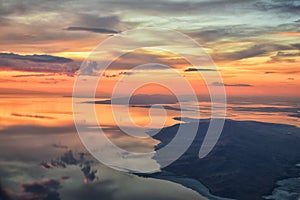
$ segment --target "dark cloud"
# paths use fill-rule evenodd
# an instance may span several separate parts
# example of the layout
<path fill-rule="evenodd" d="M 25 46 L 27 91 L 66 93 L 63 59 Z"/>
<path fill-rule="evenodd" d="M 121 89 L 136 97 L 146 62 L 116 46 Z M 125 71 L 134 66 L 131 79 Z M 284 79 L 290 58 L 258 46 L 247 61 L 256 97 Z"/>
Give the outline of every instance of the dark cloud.
<path fill-rule="evenodd" d="M 0 53 L 0 58 L 3 59 L 15 59 L 28 61 L 37 62 L 54 63 L 66 63 L 71 62 L 74 60 L 67 58 L 61 57 L 49 55 L 36 55 L 38 54 L 30 55 L 22 55 L 11 53 Z"/>
<path fill-rule="evenodd" d="M 292 46 L 299 50 L 300 50 L 300 43 L 296 43 L 298 44 L 292 44 Z"/>
<path fill-rule="evenodd" d="M 55 81 L 41 81 L 37 83 L 44 84 L 57 84 L 59 82 Z"/>
<path fill-rule="evenodd" d="M 257 37 L 257 36 L 270 31 L 270 28 L 260 27 L 253 27 L 248 25 L 242 24 L 244 25 L 224 26 L 213 26 L 207 27 L 199 30 L 195 30 L 185 33 L 187 34 L 194 38 L 198 39 L 201 43 L 201 44 L 205 43 L 218 41 L 224 39 L 225 37 L 228 41 L 229 37 L 230 39 L 241 38 L 249 40 L 249 38 Z"/>
<path fill-rule="evenodd" d="M 78 153 L 79 157 L 80 158 L 75 158 L 73 154 L 72 150 L 68 150 L 60 157 L 56 159 L 52 160 L 48 162 L 45 161 L 40 163 L 40 165 L 44 168 L 48 169 L 59 168 L 65 168 L 69 165 L 78 165 L 81 169 L 82 173 L 83 173 L 86 180 L 93 182 L 95 179 L 96 181 L 96 176 L 97 170 L 93 170 L 91 165 L 92 161 L 84 159 L 86 154 L 82 152 Z M 68 148 L 67 146 L 63 146 L 59 145 L 58 147 Z"/>
<path fill-rule="evenodd" d="M 131 75 L 136 72 L 130 72 L 129 70 L 134 70 L 135 67 L 139 66 L 138 70 L 163 70 L 181 65 L 191 65 L 185 59 L 174 54 L 167 52 L 164 54 L 157 54 L 156 52 L 148 51 L 141 49 L 132 52 L 126 53 L 112 61 L 112 63 L 108 66 L 107 70 L 128 70 L 119 74 L 107 74 L 107 73 L 102 76 L 109 78 L 116 77 L 120 75 Z M 80 69 L 79 74 L 82 75 L 95 76 L 99 76 L 99 73 L 102 69 L 100 64 L 97 61 L 89 60 L 84 63 L 84 65 Z M 111 61 L 106 61 L 109 62 Z"/>
<path fill-rule="evenodd" d="M 12 53 L 1 53 L 0 56 L 0 68 L 20 71 L 37 72 L 59 73 L 66 74 L 72 76 L 78 69 L 79 68 L 77 63 L 68 58 L 59 57 L 55 56 L 47 55 L 20 55 Z"/>
<path fill-rule="evenodd" d="M 271 11 L 285 13 L 290 14 L 295 13 L 295 14 L 299 13 L 300 9 L 300 5 L 296 3 L 299 1 L 295 0 L 272 0 L 270 1 L 259 1 L 254 4 L 259 10 L 266 11 Z"/>
<path fill-rule="evenodd" d="M 198 38 L 203 42 L 209 42 L 218 40 L 226 36 L 230 35 L 228 29 L 214 29 L 212 30 L 205 30 L 191 33 L 190 35 Z"/>
<path fill-rule="evenodd" d="M 12 113 L 11 112 L 11 116 L 22 117 L 31 118 L 46 119 L 55 119 L 53 117 L 38 115 L 34 115 L 26 114 Z"/>
<path fill-rule="evenodd" d="M 74 165 L 78 164 L 78 160 L 74 158 L 76 157 L 73 156 L 73 152 L 70 150 L 66 152 L 65 153 L 65 154 L 61 156 L 60 160 L 69 165 Z"/>
<path fill-rule="evenodd" d="M 216 71 L 216 69 L 212 69 L 202 68 L 188 68 L 183 71 L 188 72 L 205 72 L 212 71 Z"/>
<path fill-rule="evenodd" d="M 244 4 L 249 4 L 249 1 L 243 0 L 233 0 L 229 1 L 225 0 L 205 1 L 161 1 L 157 0 L 151 1 L 126 0 L 125 0 L 123 1 L 111 1 L 105 6 L 111 6 L 120 9 L 132 9 L 143 12 L 149 11 L 153 13 L 157 13 L 170 14 L 181 12 L 188 14 L 196 12 L 209 13 L 215 12 L 217 15 L 216 8 L 222 8 L 223 12 Z M 106 2 L 101 2 L 102 6 Z"/>
<path fill-rule="evenodd" d="M 10 195 L 12 199 L 17 200 L 61 200 L 58 190 L 61 186 L 59 181 L 52 179 L 48 179 L 50 180 L 46 180 L 37 182 L 25 183 L 21 185 L 21 191 L 17 193 L 11 192 L 9 192 L 9 197 Z"/>
<path fill-rule="evenodd" d="M 188 35 L 198 40 L 200 44 L 208 46 L 214 45 L 214 42 L 223 42 L 240 40 L 247 41 L 254 41 L 263 36 L 267 34 L 271 34 L 283 32 L 299 32 L 299 26 L 295 23 L 291 23 L 287 22 L 282 24 L 276 25 L 271 24 L 267 26 L 263 26 L 259 25 L 253 26 L 253 24 L 247 24 L 243 23 L 238 25 L 219 25 L 215 26 L 213 24 L 207 27 L 198 27 L 191 31 L 183 31 Z M 290 47 L 291 50 L 294 47 Z"/>
<path fill-rule="evenodd" d="M 41 161 L 40 166 L 46 169 L 59 168 L 66 168 L 66 164 L 59 160 L 52 160 L 48 162 L 42 162 Z"/>
<path fill-rule="evenodd" d="M 95 7 L 93 2 L 84 3 L 74 0 L 67 0 L 63 2 L 43 0 L 33 1 L 35 0 L 25 0 L 18 3 L 16 0 L 6 1 L 0 5 L 0 10 L 3 14 L 3 17 L 0 12 L 0 26 L 2 27 L 0 37 L 1 46 L 0 51 L 27 52 L 44 52 L 48 53 L 69 52 L 74 51 L 74 42 L 82 41 L 78 47 L 77 52 L 84 48 L 85 48 L 90 38 L 99 36 L 89 34 L 86 32 L 79 32 L 65 31 L 64 28 L 69 27 L 101 27 L 113 30 L 119 30 L 119 20 L 118 16 L 111 16 L 111 10 L 99 5 Z M 16 5 L 22 3 L 24 12 L 19 12 L 21 5 Z M 98 13 L 96 14 L 84 14 L 82 13 Z M 98 16 L 100 12 L 102 16 Z"/>
<path fill-rule="evenodd" d="M 288 70 L 273 71 L 266 71 L 265 74 L 276 74 L 274 73 L 280 74 L 278 73 L 283 74 L 295 74 L 300 73 L 300 70 L 292 70 L 286 69 Z M 272 61 L 267 61 L 267 63 L 270 62 L 268 63 L 272 63 Z"/>
<path fill-rule="evenodd" d="M 97 170 L 94 170 L 92 169 L 89 161 L 87 161 L 83 163 L 82 166 L 81 170 L 86 178 L 90 181 L 91 181 L 91 182 L 95 180 L 96 176 Z"/>
<path fill-rule="evenodd" d="M 52 76 L 56 75 L 52 73 L 53 74 L 47 74 L 49 73 L 45 74 L 26 74 L 16 75 L 10 76 L 15 78 L 30 77 L 43 77 L 48 76 Z"/>
<path fill-rule="evenodd" d="M 274 33 L 289 32 L 299 32 L 300 30 L 300 28 L 297 23 L 285 23 L 275 26 L 268 27 L 269 31 L 267 32 L 271 33 L 269 32 Z"/>
<path fill-rule="evenodd" d="M 297 118 L 300 118 L 300 113 L 293 113 L 295 114 L 290 114 L 289 116 Z"/>
<path fill-rule="evenodd" d="M 92 2 L 82 4 L 81 2 L 76 2 L 70 3 L 70 0 L 58 3 L 57 1 L 49 1 L 39 0 L 41 1 L 23 0 L 27 10 L 25 14 L 11 13 L 2 17 L 0 16 L 0 26 L 5 23 L 6 25 L 1 29 L 0 40 L 1 46 L 0 51 L 29 52 L 45 52 L 49 53 L 66 52 L 74 51 L 74 42 L 82 41 L 77 50 L 85 48 L 90 38 L 95 37 L 93 38 L 99 37 L 94 34 L 90 34 L 86 32 L 65 31 L 65 27 L 71 27 L 104 28 L 108 30 L 121 30 L 122 27 L 119 28 L 119 20 L 117 16 L 109 16 L 110 11 L 105 11 L 105 8 L 98 6 L 94 8 Z M 101 16 L 90 14 L 82 14 L 82 10 L 89 10 L 89 13 L 100 13 L 108 16 Z M 5 3 L 4 9 L 6 9 L 7 5 L 15 1 L 13 0 Z M 43 45 L 50 43 L 52 45 Z"/>
<path fill-rule="evenodd" d="M 254 57 L 262 55 L 268 52 L 267 50 L 263 48 L 264 47 L 260 45 L 256 45 L 251 47 L 250 48 L 239 51 L 234 52 L 230 53 L 225 53 L 222 55 L 215 56 L 217 60 L 239 60 L 241 59 Z"/>
<path fill-rule="evenodd" d="M 277 73 L 272 71 L 271 71 L 267 71 L 263 73 L 268 74 L 272 74 Z"/>
<path fill-rule="evenodd" d="M 134 74 L 134 72 L 121 72 L 114 74 L 109 74 L 105 72 L 103 72 L 102 76 L 106 78 L 113 78 L 124 75 L 128 75 L 129 76 Z"/>
<path fill-rule="evenodd" d="M 121 70 L 128 70 L 140 65 L 147 64 L 149 65 L 144 65 L 142 69 L 144 70 L 159 69 L 166 69 L 164 65 L 172 67 L 176 67 L 176 65 L 191 65 L 185 59 L 176 55 L 172 53 L 164 52 L 164 54 L 158 54 L 155 52 L 140 49 L 135 51 L 124 54 L 115 60 L 109 65 L 108 69 Z"/>
<path fill-rule="evenodd" d="M 120 72 L 119 75 L 128 75 L 129 76 L 135 74 L 134 72 Z"/>
<path fill-rule="evenodd" d="M 237 87 L 252 87 L 252 85 L 248 84 L 225 84 L 225 86 L 227 86 L 232 87 L 230 86 Z"/>
<path fill-rule="evenodd" d="M 294 60 L 293 57 L 298 57 L 300 56 L 300 52 L 296 53 L 287 53 L 280 51 L 274 56 L 271 56 L 269 61 L 267 61 L 268 63 L 279 62 L 283 61 L 288 62 L 295 62 L 295 58 Z"/>
<path fill-rule="evenodd" d="M 0 25 L 5 25 L 3 26 L 9 25 L 10 21 L 9 17 L 8 19 L 7 17 L 11 15 L 22 15 L 28 12 L 27 6 L 21 1 L 17 2 L 13 2 L 9 3 L 1 1 L 0 2 Z"/>
<path fill-rule="evenodd" d="M 22 14 L 26 13 L 27 9 L 27 8 L 23 2 L 15 2 L 7 4 L 7 1 L 5 4 L 2 0 L 0 3 L 0 15 L 4 15 L 17 14 Z"/>
<path fill-rule="evenodd" d="M 4 37 L 1 37 L 1 43 L 12 43 L 16 44 L 20 43 L 33 44 L 43 41 L 66 40 L 82 38 L 84 34 L 63 33 L 68 31 L 62 31 L 63 27 L 76 27 L 90 31 L 103 32 L 100 30 L 95 30 L 99 27 L 104 29 L 113 31 L 118 30 L 126 30 L 127 26 L 137 23 L 133 27 L 139 26 L 140 24 L 147 23 L 151 19 L 146 16 L 153 16 L 157 17 L 172 16 L 181 17 L 178 13 L 185 14 L 182 16 L 188 16 L 193 15 L 206 22 L 210 20 L 217 26 L 225 19 L 229 21 L 228 17 L 240 16 L 242 20 L 244 15 L 249 19 L 249 23 L 254 24 L 259 20 L 264 20 L 266 13 L 260 11 L 265 11 L 265 8 L 275 9 L 286 12 L 286 10 L 292 11 L 299 10 L 299 5 L 292 1 L 288 0 L 287 2 L 279 1 L 262 1 L 256 5 L 253 1 L 241 0 L 186 1 L 175 1 L 171 0 L 161 1 L 157 0 L 151 1 L 140 1 L 136 0 L 88 2 L 74 2 L 66 1 L 58 3 L 55 1 L 40 1 L 26 0 L 19 2 L 11 0 L 1 4 L 0 12 L 3 18 L 2 23 L 9 20 L 15 21 L 10 25 L 18 28 L 21 24 L 22 34 L 15 32 L 6 32 Z M 209 42 L 216 38 L 237 35 L 244 32 L 242 28 L 236 31 L 232 31 L 225 27 L 217 30 L 211 29 L 200 31 L 199 36 L 206 38 Z M 32 16 L 50 12 L 50 18 L 54 12 L 58 22 L 54 24 L 52 20 L 41 20 L 37 23 L 28 23 L 13 17 L 28 17 L 30 20 Z M 178 19 L 182 22 L 196 28 L 202 27 L 205 25 L 193 25 L 194 19 Z M 135 20 L 129 15 L 128 19 L 122 17 L 128 13 L 133 13 L 133 15 L 143 16 L 140 20 Z M 260 27 L 254 26 L 252 31 L 259 30 Z M 234 24 L 243 24 L 246 22 L 242 21 Z M 179 24 L 178 29 L 183 29 Z M 249 13 L 251 20 L 247 17 Z M 250 11 L 245 14 L 245 10 Z M 212 14 L 207 18 L 207 14 Z M 177 20 L 171 20 L 177 23 Z M 152 23 L 161 23 L 155 21 Z M 60 47 L 51 47 L 55 49 Z M 215 18 L 213 20 L 208 18 Z"/>
<path fill-rule="evenodd" d="M 11 15 L 24 15 L 39 11 L 44 12 L 52 11 L 56 8 L 58 12 L 58 10 L 65 9 L 65 5 L 71 1 L 73 0 L 67 0 L 58 4 L 57 1 L 37 1 L 25 0 L 23 1 L 1 1 L 0 4 L 0 15 L 10 16 Z"/>
<path fill-rule="evenodd" d="M 269 71 L 265 72 L 265 74 L 275 74 L 277 72 L 272 72 Z"/>
<path fill-rule="evenodd" d="M 269 44 L 258 44 L 250 47 L 243 50 L 237 51 L 230 53 L 216 54 L 212 57 L 216 60 L 239 60 L 243 59 L 248 58 L 265 55 L 272 52 L 280 50 L 286 50 L 293 49 L 292 47 L 283 45 L 272 44 L 268 43 Z"/>
<path fill-rule="evenodd" d="M 82 27 L 69 27 L 65 30 L 74 31 L 85 31 L 99 33 L 109 34 L 113 34 L 120 33 L 120 32 L 115 30 L 103 28 L 98 28 Z"/>
<path fill-rule="evenodd" d="M 5 191 L 0 183 L 0 200 L 11 200 L 11 196 L 10 198 L 7 191 L 6 193 L 6 189 Z"/>
<path fill-rule="evenodd" d="M 76 15 L 77 19 L 73 24 L 77 24 L 76 25 L 72 27 L 78 28 L 95 27 L 98 27 L 99 29 L 95 28 L 95 32 L 115 33 L 119 33 L 116 31 L 112 29 L 118 28 L 120 21 L 119 17 L 114 15 L 102 16 L 95 15 L 89 14 L 82 14 L 82 13 Z M 92 31 L 94 30 L 90 30 L 88 31 Z"/>
<path fill-rule="evenodd" d="M 296 53 L 287 53 L 279 51 L 278 53 L 277 51 L 276 57 L 293 57 L 300 56 L 300 51 Z"/>
<path fill-rule="evenodd" d="M 114 78 L 118 76 L 118 74 L 109 74 L 104 72 L 102 75 L 103 77 L 110 78 Z"/>
<path fill-rule="evenodd" d="M 60 187 L 60 183 L 58 181 L 52 179 L 48 180 L 39 182 L 27 183 L 21 185 L 22 190 L 25 192 L 31 193 L 40 194 L 47 192 L 50 189 L 55 189 L 55 190 L 59 188 Z"/>
<path fill-rule="evenodd" d="M 244 83 L 236 84 L 226 84 L 219 82 L 215 82 L 211 84 L 214 86 L 219 86 L 234 87 L 252 87 L 252 85 L 248 84 L 242 84 Z"/>

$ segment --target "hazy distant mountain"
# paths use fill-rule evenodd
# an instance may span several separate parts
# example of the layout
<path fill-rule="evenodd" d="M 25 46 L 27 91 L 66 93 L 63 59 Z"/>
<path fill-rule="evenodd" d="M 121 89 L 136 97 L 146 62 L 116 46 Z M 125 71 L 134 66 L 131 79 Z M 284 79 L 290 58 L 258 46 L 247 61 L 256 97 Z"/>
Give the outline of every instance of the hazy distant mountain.
<path fill-rule="evenodd" d="M 158 104 L 176 104 L 178 101 L 176 97 L 175 96 L 165 95 L 156 94 L 150 95 L 142 94 L 138 94 L 130 97 L 121 97 L 108 100 L 92 101 L 82 102 L 85 103 L 105 104 L 125 104 L 126 106 L 128 99 L 130 105 L 139 105 Z"/>

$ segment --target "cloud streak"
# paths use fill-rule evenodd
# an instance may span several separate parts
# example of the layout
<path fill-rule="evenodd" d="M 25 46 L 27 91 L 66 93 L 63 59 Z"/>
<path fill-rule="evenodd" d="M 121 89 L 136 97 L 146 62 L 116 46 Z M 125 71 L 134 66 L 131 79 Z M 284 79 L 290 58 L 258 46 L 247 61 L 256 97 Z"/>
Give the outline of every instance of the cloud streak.
<path fill-rule="evenodd" d="M 200 68 L 188 68 L 183 71 L 185 72 L 204 72 L 217 71 L 214 69 Z"/>
<path fill-rule="evenodd" d="M 83 27 L 69 27 L 65 30 L 72 31 L 85 31 L 97 33 L 110 34 L 115 34 L 120 33 L 120 31 L 112 30 L 113 29 L 99 28 Z"/>
<path fill-rule="evenodd" d="M 267 43 L 269 44 L 257 44 L 249 47 L 242 50 L 233 52 L 227 53 L 218 54 L 214 55 L 214 59 L 217 60 L 227 60 L 231 61 L 238 60 L 255 57 L 262 56 L 275 51 L 282 50 L 287 50 L 294 49 L 293 47 L 284 45 L 273 44 Z"/>
<path fill-rule="evenodd" d="M 55 118 L 47 116 L 37 115 L 23 114 L 15 113 L 11 113 L 11 116 L 20 117 L 32 118 L 45 119 L 55 119 Z"/>
<path fill-rule="evenodd" d="M 46 73 L 48 74 L 23 74 L 10 76 L 16 78 L 31 77 L 42 77 L 49 76 L 53 76 L 56 74 L 50 74 Z"/>
<path fill-rule="evenodd" d="M 300 57 L 300 52 L 294 53 L 288 53 L 280 51 L 274 56 L 271 56 L 269 61 L 266 62 L 269 63 L 273 63 L 285 61 L 286 62 L 294 62 L 296 61 L 295 57 Z"/>
<path fill-rule="evenodd" d="M 248 84 L 241 83 L 235 84 L 226 84 L 219 82 L 215 82 L 211 84 L 214 86 L 219 86 L 234 87 L 252 87 L 252 85 Z"/>
<path fill-rule="evenodd" d="M 11 53 L 0 53 L 0 58 L 3 59 L 13 59 L 29 61 L 36 62 L 54 63 L 68 63 L 73 61 L 72 59 L 61 57 L 49 55 L 36 55 L 38 54 L 30 55 L 22 55 Z"/>
<path fill-rule="evenodd" d="M 58 190 L 59 189 L 61 188 L 61 185 L 59 181 L 52 179 L 47 179 L 49 180 L 31 182 L 29 183 L 25 183 L 21 184 L 21 188 L 19 192 L 7 191 L 7 197 L 8 195 L 11 199 L 18 200 L 61 200 Z"/>
<path fill-rule="evenodd" d="M 76 71 L 78 70 L 79 66 L 76 62 L 71 59 L 67 58 L 49 55 L 22 55 L 11 53 L 1 53 L 0 56 L 0 69 L 7 69 L 19 71 L 38 72 L 55 73 L 59 73 L 66 74 L 72 76 L 73 76 Z M 39 76 L 44 76 L 42 75 L 36 75 Z"/>

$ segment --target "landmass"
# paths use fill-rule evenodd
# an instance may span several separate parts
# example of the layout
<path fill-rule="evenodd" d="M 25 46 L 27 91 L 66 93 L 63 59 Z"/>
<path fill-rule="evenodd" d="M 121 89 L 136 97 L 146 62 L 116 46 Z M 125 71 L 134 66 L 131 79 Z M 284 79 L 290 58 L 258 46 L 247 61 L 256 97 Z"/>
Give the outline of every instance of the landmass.
<path fill-rule="evenodd" d="M 197 134 L 192 144 L 186 152 L 176 161 L 162 170 L 162 172 L 149 175 L 156 178 L 165 176 L 166 173 L 171 173 L 176 176 L 194 179 L 204 184 L 209 190 L 211 194 L 221 197 L 243 200 L 260 200 L 271 194 L 275 187 L 277 181 L 299 176 L 300 168 L 295 165 L 300 162 L 300 128 L 290 125 L 267 123 L 252 121 L 242 121 L 226 120 L 221 136 L 215 147 L 207 156 L 202 159 L 198 159 L 198 153 L 209 124 L 210 118 L 205 120 L 201 120 Z M 162 148 L 171 141 L 177 131 L 179 124 L 163 129 L 153 137 L 161 142 L 156 146 L 156 150 Z M 182 126 L 191 126 L 196 121 L 190 120 L 190 122 L 183 123 Z M 191 184 L 186 184 L 181 181 L 173 180 L 191 188 Z M 220 119 L 211 119 L 215 121 Z"/>

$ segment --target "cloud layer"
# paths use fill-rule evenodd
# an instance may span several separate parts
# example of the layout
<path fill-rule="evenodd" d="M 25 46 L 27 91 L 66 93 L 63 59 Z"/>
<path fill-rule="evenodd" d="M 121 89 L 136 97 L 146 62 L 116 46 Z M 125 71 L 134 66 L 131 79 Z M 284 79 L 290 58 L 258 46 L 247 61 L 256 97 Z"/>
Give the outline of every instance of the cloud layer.
<path fill-rule="evenodd" d="M 0 69 L 7 69 L 20 71 L 35 72 L 58 73 L 66 74 L 72 76 L 78 69 L 78 63 L 77 63 L 71 59 L 67 58 L 49 55 L 22 55 L 11 53 L 0 53 Z M 42 75 L 34 75 L 37 76 L 44 76 Z"/>

